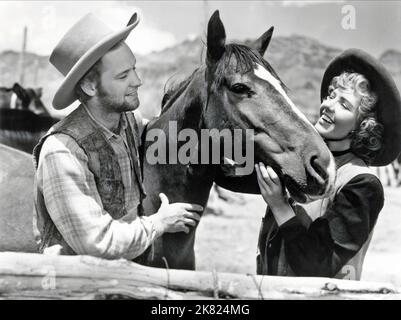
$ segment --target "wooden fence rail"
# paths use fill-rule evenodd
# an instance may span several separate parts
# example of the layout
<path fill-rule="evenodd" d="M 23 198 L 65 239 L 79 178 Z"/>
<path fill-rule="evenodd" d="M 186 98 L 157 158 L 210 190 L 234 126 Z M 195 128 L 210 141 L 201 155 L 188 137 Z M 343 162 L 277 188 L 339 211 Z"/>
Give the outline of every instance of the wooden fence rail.
<path fill-rule="evenodd" d="M 38 254 L 5 252 L 0 254 L 0 299 L 111 299 L 115 298 L 142 299 L 298 299 L 401 299 L 401 290 L 389 284 L 324 278 L 296 278 L 250 275 L 241 274 L 161 269 L 146 267 L 124 260 L 107 260 L 86 256 L 48 256 Z"/>

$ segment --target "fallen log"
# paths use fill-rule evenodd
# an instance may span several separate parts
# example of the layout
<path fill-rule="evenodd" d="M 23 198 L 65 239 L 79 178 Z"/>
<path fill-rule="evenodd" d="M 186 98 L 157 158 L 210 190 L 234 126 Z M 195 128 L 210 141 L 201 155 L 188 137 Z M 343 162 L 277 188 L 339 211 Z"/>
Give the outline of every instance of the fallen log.
<path fill-rule="evenodd" d="M 401 299 L 401 290 L 390 284 L 323 278 L 296 278 L 193 271 L 151 268 L 124 260 L 106 260 L 88 256 L 50 256 L 37 254 L 5 252 L 0 254 L 0 298 L 5 299 L 185 299 L 322 299 Z"/>

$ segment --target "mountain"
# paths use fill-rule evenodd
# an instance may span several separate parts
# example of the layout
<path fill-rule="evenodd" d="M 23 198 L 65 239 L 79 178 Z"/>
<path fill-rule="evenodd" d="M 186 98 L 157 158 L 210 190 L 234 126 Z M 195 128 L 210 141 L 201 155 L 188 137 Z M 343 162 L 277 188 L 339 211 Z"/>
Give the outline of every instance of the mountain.
<path fill-rule="evenodd" d="M 313 121 L 317 118 L 320 102 L 320 83 L 325 69 L 333 57 L 340 53 L 340 49 L 327 46 L 314 39 L 298 35 L 294 35 L 287 37 L 274 37 L 264 57 L 273 67 L 290 90 L 289 95 L 296 105 Z M 154 52 L 146 55 L 137 55 L 137 66 L 138 72 L 144 84 L 139 90 L 139 94 L 141 102 L 141 110 L 145 117 L 152 117 L 159 112 L 166 81 L 170 84 L 177 82 L 190 75 L 195 68 L 201 65 L 205 57 L 205 45 L 199 37 L 192 40 L 187 40 L 173 47 L 158 52 Z M 25 86 L 43 86 L 43 101 L 53 115 L 61 116 L 65 115 L 66 111 L 58 112 L 51 107 L 51 99 L 62 80 L 62 76 L 48 61 L 48 57 L 27 53 L 25 59 Z M 0 54 L 0 86 L 11 86 L 19 77 L 19 52 L 5 51 Z M 401 90 L 401 52 L 392 49 L 384 52 L 379 58 L 392 74 L 397 84 Z M 246 40 L 241 42 L 250 44 L 252 40 Z"/>
<path fill-rule="evenodd" d="M 381 55 L 379 59 L 384 66 L 389 70 L 391 74 L 394 79 L 397 86 L 401 94 L 401 52 L 394 50 L 390 49 L 392 50 L 388 50 Z"/>
<path fill-rule="evenodd" d="M 391 49 L 392 50 L 388 50 L 381 55 L 379 59 L 386 67 L 394 77 L 401 74 L 401 52 Z"/>

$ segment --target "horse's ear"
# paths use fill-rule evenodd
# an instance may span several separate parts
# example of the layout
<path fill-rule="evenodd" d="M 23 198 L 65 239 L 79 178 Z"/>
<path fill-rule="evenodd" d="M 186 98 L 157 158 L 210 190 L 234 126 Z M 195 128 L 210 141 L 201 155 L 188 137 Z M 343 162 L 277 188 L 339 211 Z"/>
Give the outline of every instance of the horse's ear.
<path fill-rule="evenodd" d="M 28 104 L 29 104 L 30 99 L 29 96 L 26 91 L 18 82 L 14 83 L 12 90 L 23 103 Z"/>
<path fill-rule="evenodd" d="M 19 83 L 15 82 L 13 85 L 12 90 L 17 91 L 21 90 L 23 89 Z"/>
<path fill-rule="evenodd" d="M 261 56 L 263 57 L 266 51 L 272 37 L 273 31 L 274 31 L 274 27 L 272 27 L 267 31 L 259 38 L 253 43 L 251 47 L 257 51 L 258 51 Z"/>
<path fill-rule="evenodd" d="M 43 89 L 41 88 L 37 88 L 33 90 L 35 91 L 35 93 L 37 97 L 37 98 L 41 98 L 42 97 Z"/>
<path fill-rule="evenodd" d="M 218 9 L 216 10 L 211 17 L 208 24 L 207 41 L 207 58 L 208 62 L 214 63 L 218 61 L 222 56 L 224 54 L 226 37 L 225 30 L 224 26 L 220 18 Z"/>

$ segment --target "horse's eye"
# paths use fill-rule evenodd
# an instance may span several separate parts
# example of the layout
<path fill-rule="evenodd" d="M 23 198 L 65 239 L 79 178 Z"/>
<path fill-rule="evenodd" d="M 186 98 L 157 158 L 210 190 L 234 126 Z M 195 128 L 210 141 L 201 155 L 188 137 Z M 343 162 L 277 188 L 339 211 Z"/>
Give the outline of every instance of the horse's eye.
<path fill-rule="evenodd" d="M 165 105 L 168 100 L 169 100 L 170 96 L 167 92 L 166 95 L 165 93 L 162 99 L 162 104 L 161 102 L 162 107 Z"/>
<path fill-rule="evenodd" d="M 230 90 L 235 93 L 240 94 L 245 94 L 250 92 L 252 90 L 249 87 L 243 84 L 239 83 L 238 83 L 231 86 Z"/>

